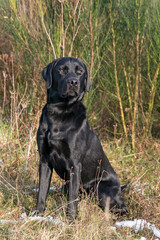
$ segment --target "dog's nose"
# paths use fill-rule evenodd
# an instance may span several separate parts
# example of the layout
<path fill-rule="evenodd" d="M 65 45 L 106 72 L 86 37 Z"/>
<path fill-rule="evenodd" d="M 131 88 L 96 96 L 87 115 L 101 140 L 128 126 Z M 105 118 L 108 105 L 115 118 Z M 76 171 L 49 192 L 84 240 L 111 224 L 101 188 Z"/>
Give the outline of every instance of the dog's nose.
<path fill-rule="evenodd" d="M 68 82 L 69 85 L 74 87 L 78 85 L 78 80 L 76 79 L 69 79 Z"/>

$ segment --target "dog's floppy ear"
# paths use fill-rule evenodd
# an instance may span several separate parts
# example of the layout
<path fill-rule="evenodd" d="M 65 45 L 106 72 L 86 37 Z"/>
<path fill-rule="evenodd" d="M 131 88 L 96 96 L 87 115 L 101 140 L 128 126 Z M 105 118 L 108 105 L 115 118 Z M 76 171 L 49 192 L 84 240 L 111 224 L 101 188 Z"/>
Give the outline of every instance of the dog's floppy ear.
<path fill-rule="evenodd" d="M 86 91 L 89 92 L 91 86 L 90 75 L 89 71 L 87 67 L 84 63 L 83 61 L 84 68 L 85 66 L 86 78 Z"/>
<path fill-rule="evenodd" d="M 52 71 L 55 66 L 60 59 L 59 57 L 58 59 L 56 59 L 48 65 L 42 70 L 42 76 L 47 83 L 47 89 L 50 89 L 51 88 L 53 79 L 52 78 Z"/>

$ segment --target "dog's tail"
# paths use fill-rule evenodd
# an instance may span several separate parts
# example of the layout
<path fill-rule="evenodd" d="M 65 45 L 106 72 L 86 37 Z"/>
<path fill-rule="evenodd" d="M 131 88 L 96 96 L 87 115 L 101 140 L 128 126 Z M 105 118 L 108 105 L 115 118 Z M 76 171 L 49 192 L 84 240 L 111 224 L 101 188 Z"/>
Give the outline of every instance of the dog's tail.
<path fill-rule="evenodd" d="M 126 188 L 129 183 L 125 183 L 127 184 L 121 185 L 121 191 L 122 191 Z"/>

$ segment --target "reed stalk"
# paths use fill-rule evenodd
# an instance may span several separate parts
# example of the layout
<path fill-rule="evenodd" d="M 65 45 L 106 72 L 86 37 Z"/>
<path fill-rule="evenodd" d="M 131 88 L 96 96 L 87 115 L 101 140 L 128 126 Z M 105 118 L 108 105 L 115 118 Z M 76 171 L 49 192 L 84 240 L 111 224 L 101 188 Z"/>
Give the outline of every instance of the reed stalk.
<path fill-rule="evenodd" d="M 111 7 L 109 7 L 109 12 L 111 23 L 112 40 L 113 54 L 113 60 L 114 70 L 114 74 L 116 86 L 117 98 L 119 102 L 119 104 L 121 115 L 121 119 L 122 123 L 125 136 L 126 140 L 128 139 L 127 129 L 126 126 L 124 114 L 123 108 L 122 101 L 120 94 L 120 89 L 118 79 L 117 71 L 116 56 L 116 46 L 115 35 L 113 23 L 113 18 L 111 12 Z"/>
<path fill-rule="evenodd" d="M 93 46 L 93 32 L 92 17 L 92 0 L 90 0 L 90 11 L 89 18 L 90 32 L 90 47 L 91 45 L 90 52 L 91 57 L 90 60 L 90 75 L 92 78 L 93 64 L 94 53 Z"/>
<path fill-rule="evenodd" d="M 149 130 L 151 123 L 151 119 L 154 105 L 156 90 L 157 92 L 157 83 L 159 74 L 160 66 L 160 57 L 159 59 L 159 64 L 158 62 L 157 66 L 152 82 L 151 80 L 152 84 L 152 85 L 150 93 L 150 98 L 149 102 L 148 106 L 149 104 L 146 120 L 146 124 L 143 135 L 143 140 Z"/>
<path fill-rule="evenodd" d="M 122 61 L 123 70 L 126 82 L 127 91 L 128 95 L 129 104 L 129 108 L 132 114 L 132 101 L 131 90 L 131 86 L 130 86 L 127 73 L 124 62 Z"/>
<path fill-rule="evenodd" d="M 133 115 L 132 124 L 132 146 L 133 150 L 135 150 L 135 146 L 136 132 L 135 130 L 137 118 L 138 112 L 138 107 L 139 89 L 139 82 L 140 68 L 139 64 L 140 54 L 139 37 L 140 29 L 140 14 L 141 0 L 136 0 L 136 6 L 138 7 L 137 18 L 137 25 L 136 42 L 136 75 L 135 84 L 134 101 Z"/>

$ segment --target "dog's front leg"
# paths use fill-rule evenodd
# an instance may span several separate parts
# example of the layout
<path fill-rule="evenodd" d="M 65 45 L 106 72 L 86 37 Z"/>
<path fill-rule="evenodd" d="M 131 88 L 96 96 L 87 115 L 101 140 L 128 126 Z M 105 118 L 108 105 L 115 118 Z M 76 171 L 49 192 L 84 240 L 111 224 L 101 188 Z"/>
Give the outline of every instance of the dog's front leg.
<path fill-rule="evenodd" d="M 36 208 L 39 214 L 40 212 L 42 215 L 45 209 L 45 204 L 47 196 L 47 194 L 49 189 L 52 173 L 52 168 L 49 167 L 48 162 L 44 162 L 42 161 L 40 162 L 39 171 L 39 190 L 37 202 L 37 208 Z"/>
<path fill-rule="evenodd" d="M 78 196 L 80 186 L 81 174 L 82 167 L 80 162 L 79 164 L 70 168 L 69 177 L 69 181 L 67 185 L 68 190 L 67 188 L 68 202 L 67 211 L 67 215 L 70 221 L 72 221 L 76 218 L 77 214 Z"/>

